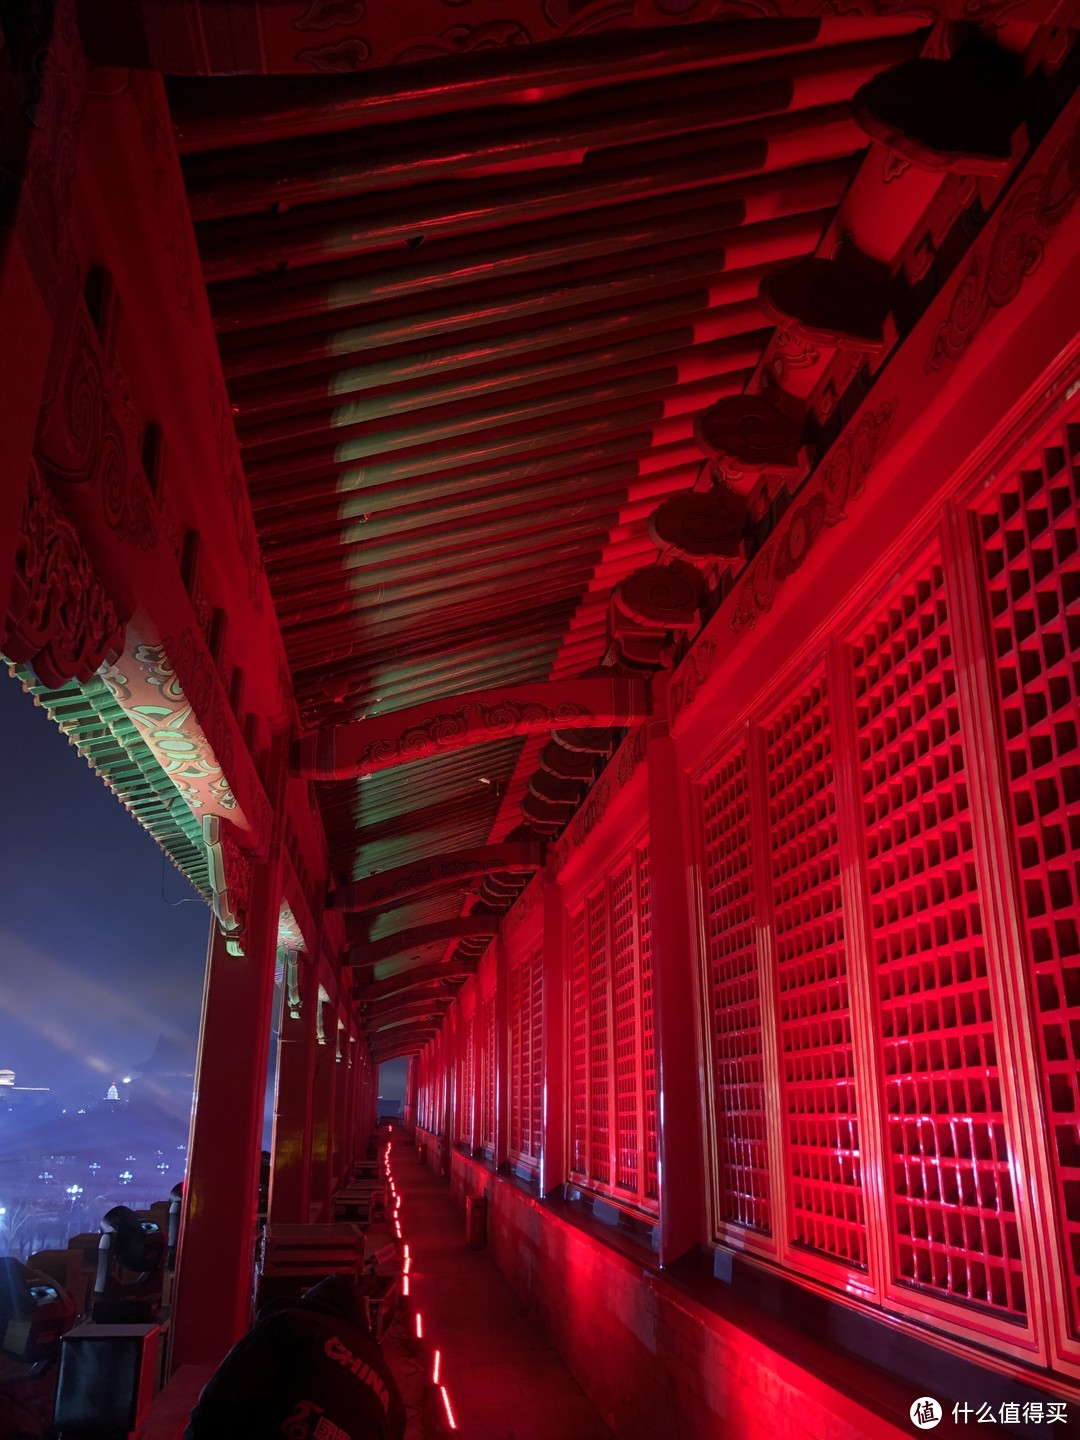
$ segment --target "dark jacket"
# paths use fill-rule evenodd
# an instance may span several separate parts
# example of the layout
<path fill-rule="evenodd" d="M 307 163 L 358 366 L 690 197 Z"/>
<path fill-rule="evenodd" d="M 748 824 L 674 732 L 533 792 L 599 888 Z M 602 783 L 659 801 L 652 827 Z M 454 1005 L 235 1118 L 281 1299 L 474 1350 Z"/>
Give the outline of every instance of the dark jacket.
<path fill-rule="evenodd" d="M 333 1440 L 403 1440 L 406 1416 L 399 1391 L 378 1345 L 374 1342 L 359 1311 L 353 1285 L 337 1275 L 322 1282 L 301 1299 L 279 1302 L 261 1312 L 252 1330 L 232 1348 L 202 1392 L 185 1431 L 186 1440 Z"/>

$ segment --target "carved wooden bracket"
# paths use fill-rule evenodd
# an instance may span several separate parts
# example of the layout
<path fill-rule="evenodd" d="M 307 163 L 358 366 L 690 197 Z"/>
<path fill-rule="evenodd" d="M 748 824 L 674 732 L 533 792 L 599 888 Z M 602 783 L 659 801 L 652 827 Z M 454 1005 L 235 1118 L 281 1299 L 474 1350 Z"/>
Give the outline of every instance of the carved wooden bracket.
<path fill-rule="evenodd" d="M 1018 57 L 997 51 L 999 58 L 982 51 L 976 56 L 959 55 L 945 61 L 918 56 L 877 74 L 857 91 L 852 102 L 853 118 L 868 135 L 911 164 L 932 171 L 947 171 L 963 175 L 996 176 L 1004 172 L 1011 158 L 1013 137 L 1020 123 L 1018 104 Z"/>
<path fill-rule="evenodd" d="M 776 324 L 793 331 L 814 343 L 876 356 L 887 348 L 896 331 L 891 321 L 892 292 L 887 271 L 852 251 L 836 259 L 806 256 L 763 278 L 758 296 L 764 313 Z"/>
<path fill-rule="evenodd" d="M 329 908 L 357 912 L 393 903 L 454 882 L 466 882 L 478 877 L 498 872 L 533 872 L 543 864 L 543 848 L 538 842 L 496 844 L 437 855 L 423 861 L 402 866 L 339 888 L 328 897 Z"/>
<path fill-rule="evenodd" d="M 399 931 L 372 942 L 353 944 L 346 963 L 366 968 L 393 957 L 465 937 L 492 937 L 498 932 L 498 917 L 488 914 L 476 914 L 434 922 L 430 924 Z"/>
<path fill-rule="evenodd" d="M 649 536 L 661 550 L 673 550 L 684 557 L 705 559 L 738 557 L 747 520 L 747 501 L 726 486 L 717 486 L 706 491 L 683 491 L 667 498 L 648 519 Z"/>
<path fill-rule="evenodd" d="M 643 680 L 614 674 L 609 677 L 550 682 L 476 692 L 450 700 L 431 702 L 386 715 L 358 721 L 304 738 L 293 745 L 292 766 L 303 777 L 327 780 L 356 778 L 414 760 L 517 735 L 544 734 L 565 726 L 587 728 L 625 725 L 648 714 L 648 693 Z"/>
<path fill-rule="evenodd" d="M 10 607 L 0 631 L 0 649 L 11 661 L 29 665 L 44 685 L 56 689 L 73 679 L 89 680 L 103 662 L 114 657 L 123 646 L 124 622 L 97 577 L 74 529 L 40 475 L 36 464 L 32 464 L 16 553 Z"/>
<path fill-rule="evenodd" d="M 698 607 L 704 588 L 704 576 L 687 561 L 675 560 L 665 564 L 655 564 L 641 567 L 621 581 L 612 593 L 608 618 L 609 641 L 618 660 L 630 666 L 656 668 L 668 660 L 673 636 L 694 629 L 698 619 Z"/>
<path fill-rule="evenodd" d="M 236 841 L 234 826 L 217 816 L 203 816 L 203 832 L 207 850 L 213 910 L 230 954 L 244 955 L 250 895 L 250 857 Z"/>

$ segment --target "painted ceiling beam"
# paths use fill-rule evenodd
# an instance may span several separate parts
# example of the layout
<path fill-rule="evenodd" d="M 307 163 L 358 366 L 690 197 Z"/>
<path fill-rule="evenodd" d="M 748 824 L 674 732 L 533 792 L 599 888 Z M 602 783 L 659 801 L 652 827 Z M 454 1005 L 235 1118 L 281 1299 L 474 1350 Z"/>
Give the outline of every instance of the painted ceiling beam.
<path fill-rule="evenodd" d="M 379 1035 L 387 1035 L 394 1030 L 419 1029 L 427 1028 L 437 1030 L 441 1025 L 441 1017 L 429 1012 L 425 1014 L 413 1014 L 378 1023 L 372 1027 L 365 1027 L 365 1033 L 372 1037 Z"/>
<path fill-rule="evenodd" d="M 507 842 L 438 854 L 422 861 L 400 866 L 338 888 L 328 896 L 328 906 L 334 910 L 362 911 L 386 905 L 429 891 L 447 883 L 462 882 L 497 872 L 522 873 L 537 871 L 543 862 L 543 846 L 539 843 L 519 843 Z"/>
<path fill-rule="evenodd" d="M 366 991 L 378 991 L 373 995 L 366 995 L 359 989 L 353 992 L 353 998 L 365 1014 L 376 1014 L 378 1005 L 397 1005 L 408 1004 L 415 999 L 454 999 L 458 991 L 458 985 L 452 984 L 446 976 L 439 975 L 434 979 L 409 983 L 392 982 L 393 989 L 380 989 L 379 985 L 366 986 Z M 468 976 L 458 975 L 458 981 Z"/>
<path fill-rule="evenodd" d="M 437 1021 L 442 1017 L 453 1002 L 447 998 L 440 1001 L 412 1002 L 381 1013 L 362 1017 L 362 1027 L 367 1035 L 371 1035 L 408 1023 L 419 1021 Z"/>
<path fill-rule="evenodd" d="M 450 961 L 420 966 L 392 977 L 355 987 L 354 999 L 361 1004 L 399 994 L 407 994 L 413 987 L 421 991 L 425 986 L 440 987 L 442 981 L 471 977 L 476 972 L 477 962 L 464 959 L 459 956 Z"/>
<path fill-rule="evenodd" d="M 388 1060 L 395 1060 L 400 1056 L 415 1056 L 427 1047 L 435 1037 L 437 1031 L 429 1031 L 419 1035 L 406 1035 L 399 1040 L 395 1039 L 392 1043 L 371 1048 L 373 1061 L 381 1066 Z"/>
<path fill-rule="evenodd" d="M 648 689 L 642 678 L 614 675 L 480 691 L 346 724 L 303 738 L 292 746 L 293 769 L 304 778 L 345 781 L 415 760 L 518 735 L 545 734 L 560 728 L 602 728 L 633 723 L 649 714 Z"/>
<path fill-rule="evenodd" d="M 445 919 L 398 931 L 373 942 L 353 944 L 345 962 L 355 967 L 370 967 L 384 960 L 433 945 L 443 945 L 452 940 L 476 937 L 491 937 L 498 933 L 499 919 L 498 915 L 479 913 Z"/>

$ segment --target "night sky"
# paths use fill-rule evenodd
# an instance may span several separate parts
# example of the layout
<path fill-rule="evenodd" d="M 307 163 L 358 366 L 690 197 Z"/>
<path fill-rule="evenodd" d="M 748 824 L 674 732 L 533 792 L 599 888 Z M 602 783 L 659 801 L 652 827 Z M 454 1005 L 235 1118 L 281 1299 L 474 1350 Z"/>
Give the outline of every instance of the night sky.
<path fill-rule="evenodd" d="M 196 1049 L 210 913 L 203 900 L 97 776 L 17 681 L 0 672 L 0 771 L 3 777 L 4 822 L 0 836 L 0 1068 L 14 1068 L 17 1082 L 97 1098 L 150 1055 L 160 1034 Z"/>
<path fill-rule="evenodd" d="M 0 764 L 5 822 L 0 831 L 0 1068 L 14 1068 L 18 1085 L 48 1086 L 65 1100 L 97 1099 L 150 1056 L 160 1034 L 195 1052 L 211 911 L 192 887 L 19 684 L 0 671 Z M 384 1109 L 391 1110 L 404 1092 L 403 1061 L 386 1066 L 380 1081 Z"/>

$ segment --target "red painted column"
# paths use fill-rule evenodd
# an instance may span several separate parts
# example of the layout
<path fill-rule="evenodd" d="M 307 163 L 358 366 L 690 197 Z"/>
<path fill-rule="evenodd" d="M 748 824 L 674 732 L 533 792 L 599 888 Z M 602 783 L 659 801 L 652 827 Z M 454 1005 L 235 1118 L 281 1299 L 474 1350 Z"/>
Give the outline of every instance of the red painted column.
<path fill-rule="evenodd" d="M 330 1194 L 334 1194 L 349 1161 L 350 1145 L 348 1130 L 348 1093 L 352 1078 L 348 1069 L 348 1032 L 339 1009 L 335 1008 L 335 1058 L 331 1177 Z"/>
<path fill-rule="evenodd" d="M 510 1109 L 509 1002 L 509 958 L 505 943 L 500 936 L 496 942 L 495 1043 L 495 1125 L 494 1162 L 496 1168 L 506 1161 L 509 1155 Z"/>
<path fill-rule="evenodd" d="M 216 924 L 212 925 L 197 1065 L 195 1097 L 178 1256 L 172 1338 L 172 1368 L 191 1362 L 217 1362 L 250 1325 L 254 1278 L 256 1219 L 281 882 L 280 848 L 275 843 L 269 859 L 253 866 L 245 955 L 230 955 Z"/>
<path fill-rule="evenodd" d="M 549 874 L 543 881 L 542 1062 L 543 1085 L 542 1102 L 542 1142 L 539 1179 L 540 1193 L 546 1196 L 559 1187 L 567 1177 L 566 1059 L 564 1045 L 565 1004 L 565 911 L 562 886 Z"/>
<path fill-rule="evenodd" d="M 310 1117 L 315 1056 L 315 1016 L 317 989 L 314 962 L 302 951 L 298 956 L 301 1013 L 299 1019 L 290 1019 L 287 988 L 283 986 L 275 1096 L 269 1216 L 270 1223 L 307 1223 L 310 1191 L 311 1144 Z"/>
<path fill-rule="evenodd" d="M 650 835 L 650 888 L 654 982 L 654 1019 L 658 1074 L 658 1136 L 660 1199 L 660 1263 L 667 1266 L 706 1239 L 701 1099 L 707 1088 L 695 1028 L 695 982 L 691 939 L 692 883 L 687 817 L 688 801 L 687 785 L 667 723 L 668 677 L 662 674 L 654 683 L 654 717 L 648 722 L 647 773 Z"/>
<path fill-rule="evenodd" d="M 404 1111 L 404 1125 L 406 1129 L 414 1131 L 418 1122 L 417 1108 L 419 1084 L 419 1056 L 409 1056 L 407 1063 Z"/>
<path fill-rule="evenodd" d="M 457 1111 L 460 1100 L 459 1075 L 459 1050 L 460 1006 L 455 1006 L 443 1023 L 443 1034 L 445 1042 L 444 1059 L 444 1084 L 446 1101 L 443 1114 L 443 1172 L 448 1174 L 450 1170 L 450 1160 L 457 1133 Z"/>
<path fill-rule="evenodd" d="M 333 1042 L 334 1015 L 329 1001 L 322 1004 L 324 1041 L 316 1044 L 310 1123 L 311 1143 L 310 1212 L 315 1219 L 322 1219 L 329 1203 L 332 1130 L 333 1088 L 335 1064 Z"/>

